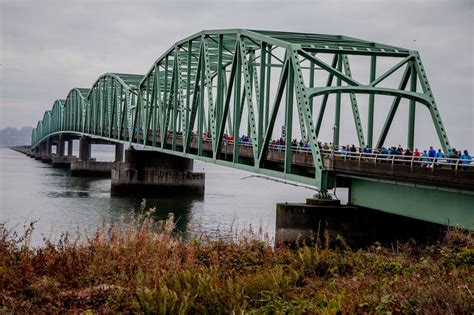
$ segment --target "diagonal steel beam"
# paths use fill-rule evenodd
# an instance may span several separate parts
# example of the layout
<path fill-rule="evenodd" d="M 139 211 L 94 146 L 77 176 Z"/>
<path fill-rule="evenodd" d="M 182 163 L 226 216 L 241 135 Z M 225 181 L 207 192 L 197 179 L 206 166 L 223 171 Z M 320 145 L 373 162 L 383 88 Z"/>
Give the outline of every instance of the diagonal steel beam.
<path fill-rule="evenodd" d="M 319 134 L 323 119 L 329 96 L 329 94 L 325 94 L 327 95 L 324 95 L 322 100 L 321 103 L 315 126 L 316 134 L 319 135 Z M 325 87 L 328 87 L 332 85 L 332 83 L 334 76 L 331 72 L 330 74 L 329 72 Z M 337 54 L 335 54 L 332 61 L 331 66 L 333 69 L 337 66 L 339 58 Z M 313 99 L 313 96 L 309 98 Z"/>
<path fill-rule="evenodd" d="M 381 148 L 382 147 L 384 143 L 389 130 L 393 121 L 393 119 L 397 110 L 401 100 L 401 96 L 397 96 L 393 101 L 385 122 L 383 127 L 376 147 Z M 409 79 L 411 71 L 411 67 L 406 67 L 406 68 L 399 85 L 398 90 L 403 90 L 405 89 Z"/>
<path fill-rule="evenodd" d="M 298 54 L 304 57 L 310 61 L 318 65 L 318 66 L 332 74 L 346 83 L 352 86 L 360 86 L 361 84 L 355 80 L 347 76 L 339 70 L 336 69 L 330 65 L 306 52 L 304 50 L 300 50 L 299 49 Z"/>
<path fill-rule="evenodd" d="M 356 97 L 355 93 L 350 93 L 350 99 L 352 111 L 358 139 L 359 145 L 359 147 L 365 147 L 365 141 L 359 111 Z M 349 63 L 349 59 L 347 55 L 342 55 L 342 60 L 344 67 L 345 74 L 350 77 L 352 77 L 350 65 Z"/>

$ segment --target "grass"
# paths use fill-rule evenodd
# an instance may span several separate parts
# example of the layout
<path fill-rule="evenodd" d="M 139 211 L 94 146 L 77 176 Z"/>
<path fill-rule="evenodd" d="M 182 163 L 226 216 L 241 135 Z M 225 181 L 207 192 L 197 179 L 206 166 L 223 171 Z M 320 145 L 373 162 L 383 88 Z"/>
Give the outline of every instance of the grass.
<path fill-rule="evenodd" d="M 454 230 L 449 231 L 443 241 L 431 246 L 416 246 L 412 244 L 399 244 L 393 248 L 386 248 L 376 244 L 365 250 L 353 250 L 344 245 L 329 248 L 327 239 L 314 246 L 301 246 L 291 249 L 287 247 L 272 247 L 267 240 L 257 240 L 251 236 L 216 239 L 198 236 L 185 240 L 174 234 L 173 216 L 164 222 L 156 222 L 151 219 L 151 212 L 139 214 L 130 224 L 119 222 L 109 225 L 103 222 L 92 236 L 72 239 L 67 233 L 55 244 L 48 241 L 38 248 L 29 247 L 33 224 L 21 236 L 11 233 L 4 224 L 0 224 L 0 313 L 167 313 L 176 314 L 199 313 L 207 314 L 230 313 L 376 313 L 393 312 L 397 313 L 466 314 L 474 312 L 474 299 L 472 293 L 474 286 L 474 239 L 471 233 Z"/>

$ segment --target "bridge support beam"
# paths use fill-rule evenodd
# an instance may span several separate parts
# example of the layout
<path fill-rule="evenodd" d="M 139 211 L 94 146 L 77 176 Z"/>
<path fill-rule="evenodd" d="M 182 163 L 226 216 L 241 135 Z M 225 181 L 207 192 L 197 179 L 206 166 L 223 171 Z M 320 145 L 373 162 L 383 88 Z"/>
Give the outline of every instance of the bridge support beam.
<path fill-rule="evenodd" d="M 111 195 L 133 194 L 141 197 L 149 195 L 186 195 L 203 196 L 205 187 L 205 174 L 193 172 L 193 160 L 186 158 L 170 155 L 154 151 L 147 151 L 125 150 L 125 162 L 119 163 L 114 163 L 112 170 Z"/>
<path fill-rule="evenodd" d="M 51 163 L 52 161 L 52 143 L 51 138 L 46 138 L 48 139 L 41 144 L 42 147 L 41 152 L 41 161 L 45 163 Z"/>
<path fill-rule="evenodd" d="M 116 143 L 118 144 L 115 144 L 115 162 L 123 162 L 124 154 L 124 145 L 120 143 Z"/>
<path fill-rule="evenodd" d="M 91 139 L 88 137 L 83 136 L 80 138 L 79 147 L 79 159 L 84 161 L 85 160 L 89 160 L 91 157 Z"/>
<path fill-rule="evenodd" d="M 412 239 L 425 243 L 439 239 L 446 228 L 441 225 L 362 207 L 340 205 L 337 200 L 319 202 L 314 199 L 308 199 L 306 204 L 277 204 L 276 215 L 276 231 L 275 240 L 276 244 L 287 244 L 292 245 L 299 241 L 310 242 L 318 242 L 325 245 L 325 231 L 329 232 L 329 244 L 336 244 L 339 234 L 350 247 L 365 247 L 377 242 L 388 244 L 399 241 L 403 242 Z"/>
<path fill-rule="evenodd" d="M 64 156 L 65 150 L 65 142 L 64 135 L 62 134 L 60 134 L 57 146 L 57 150 L 56 155 L 59 156 Z"/>
<path fill-rule="evenodd" d="M 68 156 L 72 156 L 73 154 L 73 139 L 69 139 L 68 142 L 68 147 L 67 154 Z"/>
<path fill-rule="evenodd" d="M 33 149 L 32 156 L 35 160 L 40 160 L 41 158 L 42 151 L 41 150 L 41 145 L 42 144 L 38 145 Z"/>

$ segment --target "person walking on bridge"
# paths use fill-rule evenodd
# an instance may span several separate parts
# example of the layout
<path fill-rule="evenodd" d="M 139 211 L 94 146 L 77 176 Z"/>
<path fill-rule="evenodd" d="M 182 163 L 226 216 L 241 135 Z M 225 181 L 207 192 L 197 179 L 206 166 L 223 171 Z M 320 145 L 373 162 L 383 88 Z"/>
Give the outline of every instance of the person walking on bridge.
<path fill-rule="evenodd" d="M 447 161 L 443 159 L 446 157 L 445 156 L 443 152 L 442 153 L 441 149 L 438 149 L 438 151 L 435 156 L 438 161 L 439 162 L 443 163 Z M 439 167 L 441 167 L 441 164 L 439 163 L 435 164 Z"/>
<path fill-rule="evenodd" d="M 428 157 L 433 158 L 435 158 L 436 154 L 436 151 L 431 145 L 430 148 L 428 151 Z"/>
<path fill-rule="evenodd" d="M 461 155 L 460 159 L 462 160 L 463 168 L 464 169 L 468 169 L 467 165 L 470 165 L 471 163 L 471 156 L 469 155 L 467 150 L 464 150 L 464 154 Z"/>
<path fill-rule="evenodd" d="M 460 157 L 457 150 L 454 147 L 450 152 L 449 158 L 452 160 L 449 160 L 450 164 L 451 164 L 451 168 L 454 169 L 456 168 L 456 160 L 460 158 Z"/>

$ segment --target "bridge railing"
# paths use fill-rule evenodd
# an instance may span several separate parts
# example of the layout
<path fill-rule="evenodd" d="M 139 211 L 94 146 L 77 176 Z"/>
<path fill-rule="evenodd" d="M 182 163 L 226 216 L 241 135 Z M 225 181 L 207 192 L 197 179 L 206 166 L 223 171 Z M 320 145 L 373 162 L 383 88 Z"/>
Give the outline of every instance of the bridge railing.
<path fill-rule="evenodd" d="M 348 152 L 334 151 L 334 157 L 341 160 L 348 160 L 371 161 L 374 163 L 379 163 L 400 164 L 409 165 L 412 167 L 423 167 L 430 168 L 448 166 L 455 170 L 474 170 L 474 159 L 465 159 L 446 157 L 437 157 L 411 156 L 373 153 L 353 152 Z M 328 150 L 322 150 L 325 154 L 325 158 L 330 159 L 332 152 Z"/>
<path fill-rule="evenodd" d="M 411 168 L 416 167 L 434 168 L 438 167 L 450 168 L 455 171 L 462 170 L 474 170 L 474 159 L 464 159 L 449 157 L 434 157 L 406 155 L 385 154 L 374 152 L 370 153 L 362 152 L 358 152 L 342 151 L 343 146 L 338 146 L 333 152 L 330 150 L 321 148 L 321 152 L 325 159 L 331 159 L 334 153 L 334 158 L 340 160 L 349 160 L 370 161 L 376 164 L 399 164 L 410 165 Z M 291 147 L 293 153 L 300 154 L 311 154 L 311 148 L 297 145 Z M 286 146 L 281 144 L 276 144 L 270 143 L 267 150 L 281 152 L 286 152 Z M 246 147 L 252 147 L 252 141 L 243 141 L 238 139 L 239 146 Z M 235 139 L 231 138 L 222 140 L 224 144 L 235 144 Z M 203 138 L 203 143 L 212 143 L 212 139 L 210 138 Z M 191 141 L 197 141 L 199 138 L 195 135 L 191 135 Z M 183 139 L 181 134 L 177 135 L 177 139 Z M 167 133 L 168 138 L 172 138 L 172 133 Z"/>

